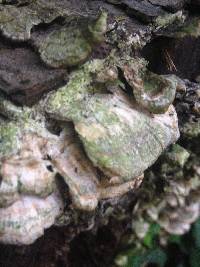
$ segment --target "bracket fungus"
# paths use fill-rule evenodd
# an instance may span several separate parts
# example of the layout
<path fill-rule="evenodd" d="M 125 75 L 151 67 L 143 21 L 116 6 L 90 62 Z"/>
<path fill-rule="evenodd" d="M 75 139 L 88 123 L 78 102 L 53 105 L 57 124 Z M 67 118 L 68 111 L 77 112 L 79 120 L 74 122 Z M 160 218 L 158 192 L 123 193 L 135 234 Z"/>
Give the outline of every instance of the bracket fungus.
<path fill-rule="evenodd" d="M 95 44 L 101 43 L 104 39 L 104 35 L 107 29 L 107 12 L 101 12 L 99 16 L 96 20 L 90 21 L 86 18 L 72 19 L 61 27 L 55 27 L 50 30 L 47 34 L 40 34 L 34 38 L 34 33 L 32 39 L 33 39 L 33 43 L 37 48 L 42 60 L 48 65 L 55 68 L 61 67 L 72 66 L 77 65 L 85 61 L 91 53 Z"/>
<path fill-rule="evenodd" d="M 172 105 L 168 107 L 167 111 L 161 114 L 154 114 L 146 110 L 135 101 L 133 97 L 128 97 L 120 88 L 120 84 L 116 66 L 109 64 L 109 58 L 105 60 L 92 60 L 70 74 L 68 83 L 56 91 L 48 94 L 39 104 L 29 108 L 17 107 L 2 96 L 0 102 L 0 113 L 8 119 L 0 125 L 0 137 L 2 145 L 0 151 L 1 160 L 0 171 L 2 179 L 0 186 L 0 218 L 1 232 L 0 241 L 7 243 L 26 244 L 33 242 L 38 236 L 42 235 L 44 229 L 54 222 L 55 218 L 62 214 L 63 207 L 61 194 L 56 179 L 56 174 L 60 174 L 68 186 L 74 208 L 91 211 L 96 208 L 99 200 L 119 196 L 140 185 L 145 170 L 154 163 L 166 147 L 177 140 L 179 136 L 179 132 L 176 113 Z M 49 117 L 57 121 L 62 121 L 60 135 L 49 131 L 45 119 Z M 30 224 L 34 221 L 39 227 L 32 227 L 27 236 L 27 234 L 29 216 L 31 217 Z M 27 209 L 32 200 L 34 208 Z M 73 122 L 74 128 L 69 125 L 69 121 Z"/>
<path fill-rule="evenodd" d="M 178 84 L 178 80 L 175 76 L 171 75 L 158 75 L 147 70 L 145 65 L 147 65 L 145 61 L 141 59 L 137 60 L 130 60 L 121 66 L 123 72 L 126 79 L 132 88 L 134 96 L 137 102 L 143 107 L 153 113 L 160 114 L 166 112 L 171 104 L 174 100 L 177 86 Z"/>
<path fill-rule="evenodd" d="M 88 212 L 94 211 L 101 200 L 120 197 L 131 190 L 134 191 L 142 182 L 144 171 L 152 165 L 169 145 L 175 143 L 179 137 L 179 132 L 177 115 L 172 103 L 174 99 L 177 83 L 175 77 L 158 75 L 148 71 L 144 60 L 128 56 L 124 58 L 119 50 L 108 53 L 102 60 L 92 55 L 93 49 L 107 38 L 107 13 L 103 11 L 97 16 L 91 18 L 82 14 L 80 16 L 68 8 L 62 8 L 62 1 L 58 1 L 61 5 L 53 5 L 54 1 L 34 0 L 22 5 L 12 4 L 0 4 L 0 29 L 3 35 L 11 41 L 22 41 L 19 45 L 14 52 L 18 51 L 17 62 L 21 62 L 21 55 L 24 54 L 23 62 L 27 55 L 34 53 L 33 48 L 37 51 L 33 56 L 42 59 L 36 65 L 33 78 L 27 80 L 25 68 L 20 71 L 9 62 L 2 84 L 0 101 L 0 242 L 11 244 L 30 244 L 43 234 L 44 230 L 54 224 L 56 219 L 63 215 L 66 195 L 61 190 L 58 176 L 63 178 L 63 184 L 68 187 L 73 209 Z M 19 92 L 22 87 L 28 90 L 31 96 L 32 88 L 42 88 L 46 91 L 53 90 L 49 84 L 54 73 L 56 82 L 61 79 L 66 71 L 60 67 L 67 68 L 67 78 L 61 84 L 66 84 L 47 94 L 36 104 L 31 107 L 17 106 L 10 101 L 9 92 L 13 90 Z M 47 88 L 43 88 L 43 79 L 39 76 L 44 68 L 49 79 L 44 79 L 44 84 L 48 83 Z M 32 59 L 31 64 L 27 61 L 26 68 L 33 74 Z M 127 94 L 125 89 L 128 84 L 132 87 L 132 94 Z M 18 72 L 17 86 L 13 86 L 13 78 Z M 33 29 L 34 26 L 44 23 L 41 27 Z M 50 72 L 53 68 L 57 68 L 58 72 Z M 54 19 L 63 17 L 62 22 Z M 42 66 L 39 70 L 37 65 Z M 56 129 L 55 124 L 60 126 Z M 38 79 L 42 81 L 35 83 Z"/>
<path fill-rule="evenodd" d="M 56 92 L 51 94 L 46 103 L 46 109 L 49 114 L 57 119 L 70 120 L 74 122 L 75 128 L 84 146 L 86 153 L 95 166 L 99 168 L 110 177 L 117 176 L 119 181 L 128 181 L 142 174 L 144 170 L 151 165 L 168 145 L 176 141 L 179 136 L 176 113 L 172 106 L 168 107 L 167 111 L 161 115 L 151 114 L 147 111 L 143 111 L 137 104 L 129 100 L 125 95 L 121 94 L 116 83 L 111 86 L 115 88 L 113 94 L 108 94 L 101 92 L 98 86 L 93 84 L 93 76 L 95 72 L 99 74 L 103 69 L 104 61 L 99 60 L 95 60 L 91 63 L 88 63 L 78 71 L 72 74 L 68 84 L 60 89 Z M 104 91 L 107 85 L 104 83 Z"/>
<path fill-rule="evenodd" d="M 58 17 L 64 15 L 67 11 L 55 6 L 55 3 L 51 3 L 51 0 L 47 2 L 43 0 L 37 0 L 35 1 L 30 1 L 29 5 L 8 5 L 4 4 L 0 5 L 0 28 L 4 36 L 5 36 L 14 40 L 21 41 L 29 40 L 31 36 L 31 31 L 34 26 L 43 23 L 49 23 Z"/>

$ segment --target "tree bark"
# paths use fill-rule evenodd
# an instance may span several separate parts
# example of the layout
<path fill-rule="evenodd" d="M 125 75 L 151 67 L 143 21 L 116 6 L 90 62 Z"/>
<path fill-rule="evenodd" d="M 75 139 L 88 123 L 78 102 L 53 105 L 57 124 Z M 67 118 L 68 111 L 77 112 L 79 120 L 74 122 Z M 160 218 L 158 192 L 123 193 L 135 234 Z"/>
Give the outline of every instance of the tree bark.
<path fill-rule="evenodd" d="M 79 211 L 73 207 L 69 193 L 66 188 L 65 211 L 64 216 L 58 220 L 54 226 L 46 231 L 44 236 L 31 245 L 21 247 L 5 245 L 0 245 L 0 265 L 8 267 L 12 266 L 21 267 L 29 266 L 46 267 L 53 266 L 57 267 L 66 266 L 98 266 L 103 267 L 113 266 L 113 260 L 124 236 L 128 236 L 126 243 L 141 243 L 152 223 L 157 223 L 162 228 L 159 235 L 161 242 L 165 241 L 170 234 L 183 234 L 189 230 L 192 223 L 198 218 L 200 210 L 200 164 L 198 159 L 200 155 L 199 139 L 200 135 L 200 55 L 199 50 L 200 38 L 199 23 L 200 1 L 178 0 L 174 1 L 138 0 L 78 1 L 74 0 L 68 1 L 52 0 L 48 2 L 42 0 L 38 1 L 29 1 L 23 0 L 13 1 L 1 0 L 0 5 L 0 93 L 7 99 L 12 101 L 16 106 L 31 107 L 35 105 L 51 91 L 55 91 L 68 82 L 70 73 L 79 68 L 80 65 L 93 59 L 104 59 L 116 52 L 120 60 L 126 57 L 139 58 L 145 58 L 148 62 L 148 70 L 160 75 L 176 75 L 178 82 L 176 97 L 174 103 L 178 116 L 181 136 L 177 144 L 169 147 L 152 167 L 145 171 L 145 176 L 141 185 L 137 190 L 133 190 L 122 196 L 100 201 L 95 211 L 89 212 Z M 49 59 L 45 62 L 42 47 L 46 37 L 58 32 L 66 23 L 71 26 L 70 21 L 95 21 L 102 9 L 108 13 L 107 29 L 104 40 L 93 46 L 91 52 L 76 64 L 68 65 L 62 62 L 55 68 Z M 132 90 L 125 78 L 123 71 L 119 69 L 120 80 L 125 84 L 125 91 L 126 95 L 132 95 Z M 5 117 L 0 117 L 0 122 L 4 121 Z"/>

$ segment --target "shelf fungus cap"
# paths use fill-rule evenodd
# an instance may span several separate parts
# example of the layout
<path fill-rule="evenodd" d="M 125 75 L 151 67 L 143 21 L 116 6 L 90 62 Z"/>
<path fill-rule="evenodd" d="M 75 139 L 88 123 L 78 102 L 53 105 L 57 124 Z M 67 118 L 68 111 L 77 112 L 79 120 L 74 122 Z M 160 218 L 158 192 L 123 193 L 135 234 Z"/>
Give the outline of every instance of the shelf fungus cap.
<path fill-rule="evenodd" d="M 31 31 L 34 26 L 43 23 L 49 23 L 58 17 L 64 15 L 66 12 L 66 10 L 62 10 L 57 6 L 42 0 L 38 0 L 34 1 L 30 1 L 27 5 L 16 6 L 18 5 L 6 5 L 0 4 L 0 29 L 3 35 L 8 38 L 13 40 L 22 41 L 28 41 L 31 37 Z"/>
<path fill-rule="evenodd" d="M 120 177 L 121 182 L 132 180 L 140 175 L 157 160 L 160 155 L 166 148 L 166 147 L 175 142 L 179 137 L 179 132 L 176 112 L 173 106 L 170 106 L 164 114 L 153 115 L 138 108 L 138 106 L 124 101 L 116 96 L 109 97 L 110 99 L 106 96 L 101 96 L 97 97 L 92 97 L 87 102 L 85 107 L 89 115 L 84 117 L 75 124 L 75 129 L 78 133 L 88 156 L 95 166 L 99 168 L 105 173 L 111 177 L 116 176 Z"/>
<path fill-rule="evenodd" d="M 176 112 L 173 106 L 170 104 L 162 114 L 153 114 L 124 94 L 121 91 L 117 84 L 114 85 L 115 89 L 113 93 L 105 93 L 106 87 L 106 82 L 102 83 L 96 81 L 96 85 L 93 81 L 95 69 L 98 74 L 103 68 L 104 61 L 96 60 L 87 63 L 78 70 L 72 73 L 67 85 L 61 88 L 56 92 L 49 95 L 46 102 L 46 110 L 48 114 L 56 119 L 60 119 L 64 121 L 73 121 L 75 128 L 83 145 L 87 155 L 95 167 L 101 169 L 103 173 L 111 178 L 116 175 L 121 183 L 129 181 L 134 179 L 141 175 L 149 167 L 154 163 L 167 146 L 175 142 L 179 137 L 179 132 L 177 116 Z M 95 67 L 97 65 L 102 67 Z"/>
<path fill-rule="evenodd" d="M 54 193 L 46 198 L 42 199 L 37 197 L 31 196 L 25 196 L 19 200 L 14 203 L 6 209 L 0 209 L 0 242 L 7 244 L 13 244 L 18 245 L 25 244 L 27 245 L 32 243 L 38 238 L 44 234 L 44 230 L 49 227 L 54 223 L 55 219 L 61 212 L 63 208 L 63 205 L 58 196 Z"/>
<path fill-rule="evenodd" d="M 48 34 L 47 33 L 45 37 L 41 36 L 41 40 L 38 43 L 33 40 L 33 41 L 39 52 L 41 58 L 45 63 L 51 67 L 57 68 L 62 67 L 68 67 L 78 65 L 82 63 L 89 57 L 92 52 L 95 45 L 104 41 L 104 35 L 107 29 L 107 13 L 102 12 L 99 16 L 95 21 L 90 21 L 87 19 L 80 18 L 76 21 L 72 21 L 69 25 L 67 22 L 64 26 L 50 30 Z"/>
<path fill-rule="evenodd" d="M 127 61 L 122 67 L 123 72 L 127 81 L 130 85 L 132 87 L 134 96 L 139 105 L 140 105 L 151 112 L 155 114 L 159 114 L 164 113 L 168 110 L 169 106 L 173 103 L 175 96 L 177 85 L 177 79 L 172 75 L 159 75 L 154 73 L 147 70 L 145 64 L 147 64 L 139 59 L 133 59 L 135 60 Z"/>
<path fill-rule="evenodd" d="M 2 178 L 0 186 L 0 242 L 12 244 L 30 244 L 43 234 L 44 229 L 54 224 L 55 218 L 63 213 L 62 198 L 56 193 L 60 189 L 55 180 L 58 173 L 68 186 L 73 208 L 88 211 L 94 211 L 101 199 L 107 199 L 121 196 L 131 190 L 135 190 L 141 183 L 144 171 L 154 163 L 165 149 L 179 138 L 179 131 L 176 111 L 171 104 L 162 114 L 154 114 L 121 90 L 117 72 L 115 66 L 104 60 L 91 60 L 76 70 L 71 72 L 68 83 L 56 91 L 52 92 L 38 105 L 23 112 L 13 104 L 4 105 L 4 99 L 0 99 L 0 113 L 7 114 L 8 121 L 4 121 L 0 126 L 0 140 L 3 140 L 4 146 L 0 150 L 0 174 Z M 59 134 L 54 132 L 55 123 L 59 125 Z M 48 128 L 46 117 L 47 115 L 55 120 L 49 121 Z"/>

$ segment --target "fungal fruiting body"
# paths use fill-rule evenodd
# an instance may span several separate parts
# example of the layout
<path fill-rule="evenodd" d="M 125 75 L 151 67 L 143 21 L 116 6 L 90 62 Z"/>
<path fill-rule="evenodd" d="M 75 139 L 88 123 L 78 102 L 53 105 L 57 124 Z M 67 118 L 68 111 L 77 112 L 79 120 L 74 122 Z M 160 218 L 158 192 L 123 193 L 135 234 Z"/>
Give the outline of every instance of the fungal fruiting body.
<path fill-rule="evenodd" d="M 43 234 L 45 229 L 53 225 L 56 219 L 63 214 L 66 195 L 61 191 L 58 176 L 68 188 L 73 208 L 85 211 L 94 211 L 101 200 L 119 197 L 131 190 L 138 188 L 142 181 L 144 171 L 154 163 L 165 149 L 179 138 L 179 132 L 176 112 L 172 104 L 175 94 L 177 83 L 175 78 L 171 76 L 162 76 L 149 72 L 143 59 L 123 57 L 113 50 L 105 59 L 94 59 L 92 53 L 97 45 L 101 45 L 104 40 L 107 29 L 107 13 L 103 11 L 95 18 L 90 18 L 83 16 L 77 16 L 76 12 L 52 3 L 46 3 L 41 0 L 32 1 L 27 5 L 6 5 L 0 4 L 0 28 L 2 35 L 11 40 L 24 42 L 28 40 L 31 47 L 37 50 L 37 56 L 44 63 L 42 68 L 50 70 L 70 67 L 68 80 L 63 87 L 49 93 L 42 98 L 40 102 L 30 108 L 17 106 L 9 100 L 4 95 L 0 95 L 0 212 L 0 242 L 11 244 L 30 244 Z M 132 96 L 124 91 L 126 82 L 132 89 Z M 30 83 L 22 71 L 23 80 L 21 84 Z M 44 27 L 37 29 L 33 27 L 42 23 Z M 14 75 L 11 67 L 8 78 Z M 62 23 L 54 20 L 62 17 Z"/>
<path fill-rule="evenodd" d="M 159 114 L 152 113 L 150 98 L 150 108 L 140 103 L 136 97 L 136 101 L 121 90 L 117 70 L 118 63 L 111 65 L 106 60 L 92 60 L 75 70 L 71 72 L 68 83 L 56 91 L 50 93 L 37 105 L 30 108 L 23 108 L 17 107 L 1 96 L 1 113 L 8 118 L 0 126 L 0 137 L 2 144 L 0 151 L 0 172 L 2 179 L 0 186 L 0 241 L 13 244 L 29 244 L 42 235 L 45 229 L 53 224 L 56 218 L 62 214 L 63 210 L 62 194 L 59 190 L 56 175 L 59 174 L 68 187 L 74 208 L 89 211 L 95 210 L 99 200 L 119 197 L 130 190 L 136 189 L 141 183 L 144 171 L 154 163 L 167 146 L 175 142 L 179 136 L 177 117 L 174 107 L 170 103 L 174 99 L 166 91 L 174 91 L 175 84 L 173 79 L 169 81 L 169 76 L 166 83 L 158 80 L 166 78 L 152 77 L 159 81 L 156 85 L 156 92 L 161 85 L 163 99 L 163 109 L 159 109 Z M 133 87 L 133 94 L 136 89 L 133 80 L 144 79 L 144 74 L 140 77 L 135 77 L 129 66 L 129 75 L 127 75 L 127 68 L 123 67 L 127 79 Z M 60 122 L 60 133 L 50 132 L 49 127 L 55 121 Z M 139 86 L 147 86 L 148 79 Z M 47 119 L 52 118 L 52 122 L 45 123 Z M 166 102 L 167 94 L 170 99 Z"/>

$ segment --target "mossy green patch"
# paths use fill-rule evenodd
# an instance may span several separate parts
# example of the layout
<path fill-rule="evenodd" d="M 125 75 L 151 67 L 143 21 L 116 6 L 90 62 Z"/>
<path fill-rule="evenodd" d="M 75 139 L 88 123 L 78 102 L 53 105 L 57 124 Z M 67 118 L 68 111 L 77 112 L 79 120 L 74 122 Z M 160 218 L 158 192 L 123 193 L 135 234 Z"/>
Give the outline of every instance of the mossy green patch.
<path fill-rule="evenodd" d="M 17 150 L 19 147 L 19 143 L 20 133 L 19 129 L 15 123 L 10 122 L 8 123 L 2 123 L 0 127 L 0 157 L 8 156 L 9 154 L 13 154 L 14 151 L 18 151 Z"/>

